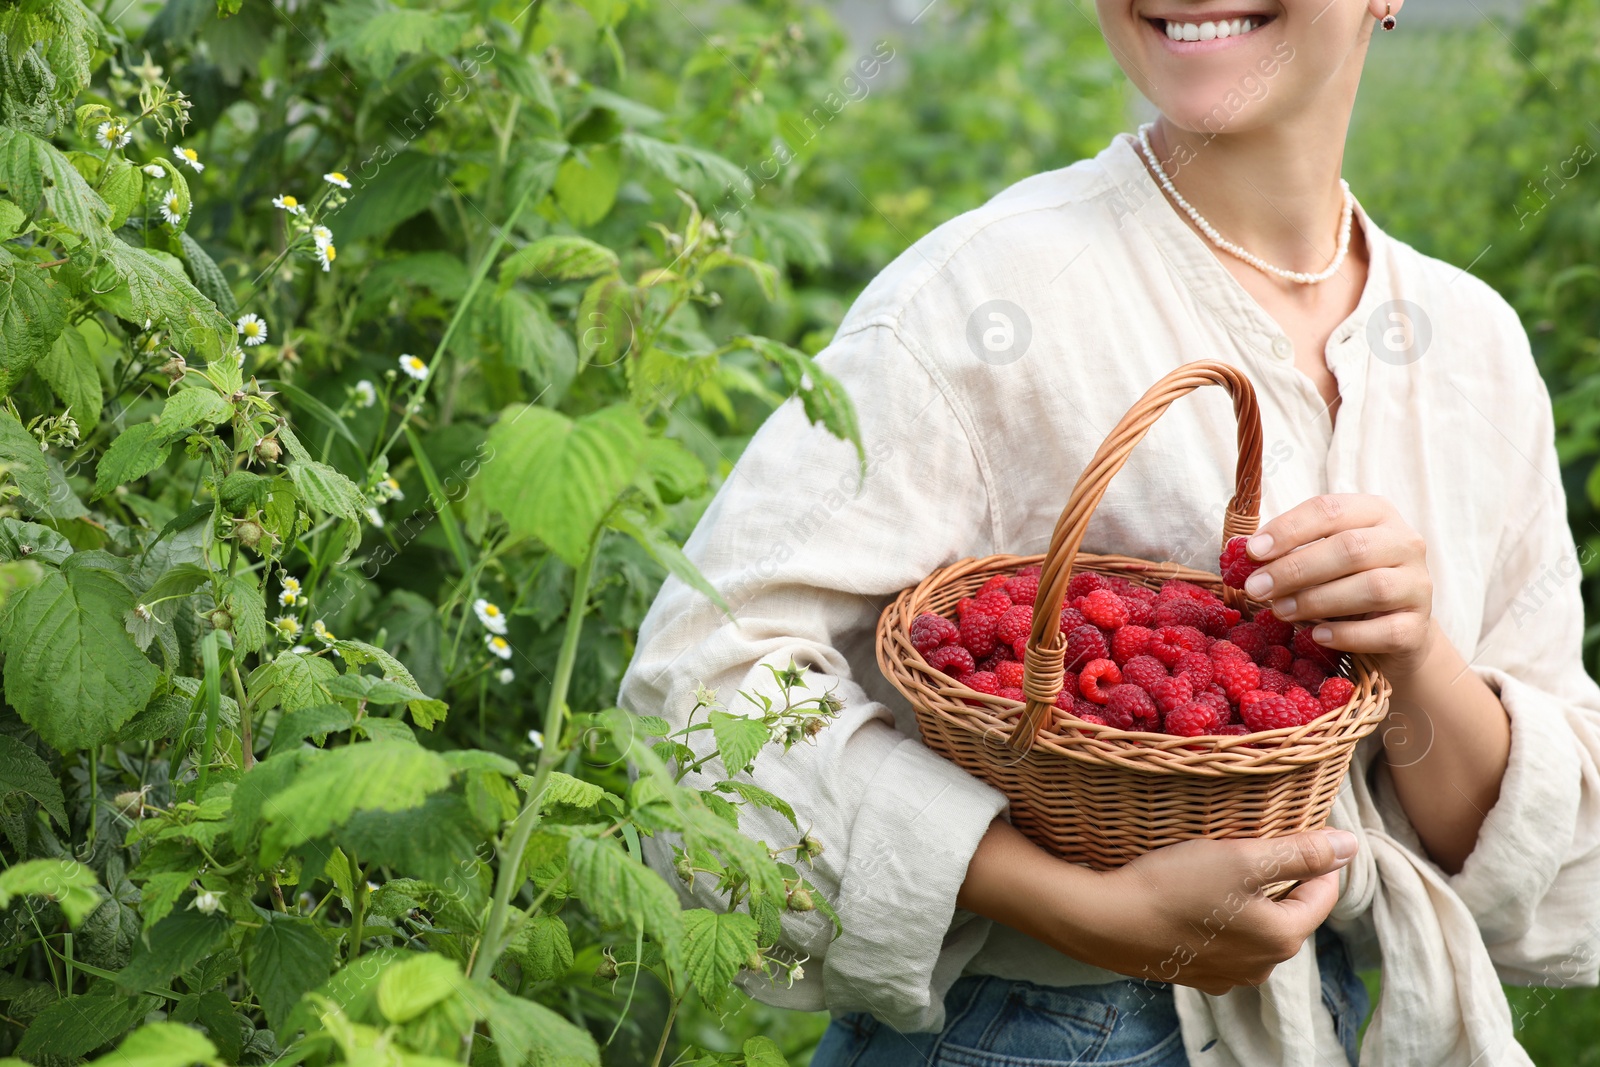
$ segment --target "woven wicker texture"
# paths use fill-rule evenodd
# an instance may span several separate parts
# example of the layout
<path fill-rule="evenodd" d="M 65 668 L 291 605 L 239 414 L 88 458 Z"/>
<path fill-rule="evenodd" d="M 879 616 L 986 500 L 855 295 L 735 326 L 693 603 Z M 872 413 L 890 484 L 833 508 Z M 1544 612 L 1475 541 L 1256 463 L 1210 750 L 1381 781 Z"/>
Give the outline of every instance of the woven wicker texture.
<path fill-rule="evenodd" d="M 1219 576 L 1173 563 L 1079 552 L 1089 521 L 1115 474 L 1155 421 L 1177 399 L 1208 383 L 1230 389 L 1239 426 L 1235 493 L 1226 511 L 1223 539 L 1255 531 L 1258 521 L 1261 461 L 1261 424 L 1252 386 L 1241 371 L 1208 360 L 1182 366 L 1153 386 L 1113 429 L 1076 483 L 1044 556 L 1001 555 L 961 561 L 936 571 L 892 601 L 880 618 L 876 639 L 879 667 L 915 708 L 924 743 L 1008 796 L 1013 824 L 1038 843 L 1063 858 L 1099 869 L 1114 868 L 1147 851 L 1196 837 L 1276 837 L 1324 826 L 1358 741 L 1372 731 L 1387 713 L 1389 686 L 1367 656 L 1349 657 L 1354 694 L 1350 702 L 1302 726 L 1241 736 L 1195 738 L 1122 731 L 1076 719 L 1053 706 L 1063 680 L 1064 637 L 1059 633 L 1059 615 L 1070 575 L 1080 570 L 1119 576 L 1152 587 L 1176 578 L 1210 589 L 1249 616 L 1264 605 L 1224 586 Z M 993 576 L 1036 563 L 1042 566 L 1034 627 L 1025 656 L 1024 703 L 969 690 L 929 665 L 910 643 L 910 623 L 923 612 L 953 615 L 956 604 Z"/>

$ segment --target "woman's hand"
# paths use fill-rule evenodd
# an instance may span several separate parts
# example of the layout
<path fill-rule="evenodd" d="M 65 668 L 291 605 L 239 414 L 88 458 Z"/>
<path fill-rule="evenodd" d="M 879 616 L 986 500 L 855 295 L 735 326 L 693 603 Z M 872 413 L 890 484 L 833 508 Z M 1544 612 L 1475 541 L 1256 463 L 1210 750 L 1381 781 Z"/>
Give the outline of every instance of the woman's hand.
<path fill-rule="evenodd" d="M 1213 994 L 1264 982 L 1276 965 L 1294 956 L 1330 912 L 1338 896 L 1338 872 L 1356 852 L 1356 837 L 1342 831 L 1319 831 L 1275 839 L 1194 840 L 1156 850 L 1113 872 L 1094 872 L 1048 854 L 1003 820 L 994 821 L 975 853 L 957 902 L 961 907 L 1004 923 L 1080 961 L 1134 977 L 1193 986 Z M 1282 880 L 1302 882 L 1280 902 L 1268 899 L 1261 890 Z"/>
<path fill-rule="evenodd" d="M 1427 567 L 1425 542 L 1383 497 L 1354 494 L 1326 494 L 1312 498 L 1272 520 L 1247 542 L 1249 554 L 1264 564 L 1245 582 L 1246 593 L 1271 603 L 1274 614 L 1287 621 L 1320 620 L 1312 631 L 1312 639 L 1334 650 L 1375 654 L 1384 672 L 1396 679 L 1414 674 L 1427 657 L 1435 633 L 1431 617 L 1433 583 Z"/>

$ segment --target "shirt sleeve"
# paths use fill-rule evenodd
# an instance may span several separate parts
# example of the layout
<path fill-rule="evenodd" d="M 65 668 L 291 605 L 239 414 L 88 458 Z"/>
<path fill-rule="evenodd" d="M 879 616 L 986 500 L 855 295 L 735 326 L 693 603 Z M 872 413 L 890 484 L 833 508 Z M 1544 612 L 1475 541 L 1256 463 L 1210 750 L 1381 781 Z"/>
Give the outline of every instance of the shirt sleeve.
<path fill-rule="evenodd" d="M 1581 661 L 1584 623 L 1579 557 L 1568 525 L 1547 395 L 1540 387 L 1537 431 L 1523 449 L 1528 465 L 1518 522 L 1509 523 L 1489 580 L 1482 636 L 1471 660 L 1472 669 L 1497 693 L 1511 724 L 1511 752 L 1498 799 L 1484 821 L 1474 850 L 1450 883 L 1473 914 L 1503 979 L 1537 985 L 1594 984 L 1600 969 L 1600 920 L 1595 919 L 1594 902 L 1600 898 L 1600 691 Z"/>
<path fill-rule="evenodd" d="M 714 688 L 730 711 L 752 710 L 737 691 L 777 693 L 767 666 L 808 666 L 811 691 L 833 688 L 845 709 L 824 731 L 785 752 L 770 746 L 755 763 L 753 781 L 791 803 L 798 819 L 825 847 L 807 876 L 837 910 L 844 933 L 816 913 L 786 914 L 784 944 L 806 960 L 806 976 L 789 989 L 762 982 L 748 987 L 759 998 L 799 1008 L 868 1012 L 902 1031 L 937 1030 L 943 1025 L 943 996 L 986 937 L 989 921 L 955 910 L 955 899 L 979 839 L 1006 804 L 1003 795 L 920 744 L 909 708 L 880 675 L 875 661 L 875 629 L 881 609 L 901 590 L 961 556 L 988 553 L 993 536 L 983 465 L 939 383 L 887 326 L 869 326 L 841 335 L 819 359 L 855 400 L 867 461 L 864 478 L 856 451 L 810 423 L 796 400 L 781 406 L 752 439 L 685 546 L 686 554 L 731 605 L 737 622 L 677 579 L 668 579 L 641 628 L 635 656 L 622 682 L 620 702 L 634 713 L 659 715 L 681 728 L 699 686 Z M 742 808 L 741 830 L 775 845 L 793 843 L 795 829 L 771 811 Z M 653 841 L 646 857 L 699 906 L 724 907 L 704 878 L 690 891 L 671 875 L 666 842 Z"/>

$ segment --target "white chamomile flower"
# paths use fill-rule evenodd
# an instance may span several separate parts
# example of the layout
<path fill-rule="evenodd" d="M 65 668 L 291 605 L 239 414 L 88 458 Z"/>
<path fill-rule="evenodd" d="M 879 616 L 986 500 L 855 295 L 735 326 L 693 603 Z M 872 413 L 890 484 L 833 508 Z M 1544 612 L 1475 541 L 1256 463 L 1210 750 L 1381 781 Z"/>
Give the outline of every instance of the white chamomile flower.
<path fill-rule="evenodd" d="M 282 639 L 292 641 L 298 638 L 302 630 L 300 622 L 294 616 L 280 616 L 274 620 L 273 625 Z"/>
<path fill-rule="evenodd" d="M 291 653 L 303 655 L 308 653 L 312 650 L 307 645 L 301 644 L 295 644 L 290 650 Z"/>
<path fill-rule="evenodd" d="M 528 734 L 529 741 L 536 747 L 542 749 L 544 746 L 544 736 L 542 732 L 538 730 L 530 730 Z"/>
<path fill-rule="evenodd" d="M 491 654 L 503 660 L 509 660 L 512 655 L 512 648 L 503 636 L 493 635 L 486 638 L 486 645 Z"/>
<path fill-rule="evenodd" d="M 396 501 L 404 499 L 404 495 L 397 480 L 390 476 L 378 483 L 377 491 L 385 500 Z"/>
<path fill-rule="evenodd" d="M 282 586 L 279 596 L 280 606 L 292 606 L 299 602 L 301 595 L 301 585 L 297 578 L 285 576 L 282 580 Z"/>
<path fill-rule="evenodd" d="M 321 246 L 331 244 L 333 239 L 333 235 L 331 229 L 323 225 L 318 225 L 313 227 L 310 231 L 316 245 Z"/>
<path fill-rule="evenodd" d="M 237 367 L 242 370 L 244 368 L 246 356 L 243 350 L 236 348 L 233 352 L 233 356 Z"/>
<path fill-rule="evenodd" d="M 493 634 L 504 635 L 507 631 L 507 620 L 503 611 L 495 604 L 483 598 L 479 598 L 473 604 L 473 609 L 481 624 Z"/>
<path fill-rule="evenodd" d="M 399 358 L 400 369 L 408 376 L 419 381 L 425 380 L 428 375 L 428 368 L 426 363 L 416 356 L 409 354 L 403 354 Z"/>
<path fill-rule="evenodd" d="M 325 243 L 318 243 L 316 247 L 316 255 L 323 271 L 328 272 L 331 268 L 331 264 L 336 259 L 337 253 L 334 243 L 330 241 Z"/>
<path fill-rule="evenodd" d="M 318 619 L 313 622 L 312 627 L 313 634 L 320 640 L 327 644 L 332 644 L 337 640 L 335 636 L 326 626 L 323 619 Z"/>
<path fill-rule="evenodd" d="M 368 408 L 374 406 L 377 400 L 377 392 L 375 386 L 370 380 L 363 379 L 356 382 L 353 388 L 361 407 Z"/>
<path fill-rule="evenodd" d="M 255 313 L 247 313 L 238 319 L 236 325 L 236 331 L 241 338 L 244 345 L 253 347 L 264 343 L 268 337 L 268 330 L 266 322 Z"/>
<path fill-rule="evenodd" d="M 97 129 L 96 138 L 101 147 L 108 149 L 124 147 L 131 139 L 132 134 L 123 120 L 108 120 L 100 124 Z"/>
<path fill-rule="evenodd" d="M 145 165 L 141 168 L 144 173 L 149 176 L 155 178 L 163 178 L 166 174 L 166 170 L 158 164 L 153 163 Z"/>
<path fill-rule="evenodd" d="M 180 202 L 179 192 L 175 189 L 168 192 L 162 199 L 159 210 L 161 215 L 166 222 L 173 225 L 178 225 L 182 220 L 182 214 L 178 209 Z"/>
<path fill-rule="evenodd" d="M 509 685 L 515 680 L 515 672 L 511 667 L 506 667 L 499 670 L 496 676 L 499 682 L 503 685 Z"/>
<path fill-rule="evenodd" d="M 207 890 L 201 890 L 194 898 L 189 907 L 202 913 L 208 915 L 215 913 L 221 906 L 221 893 L 214 892 Z"/>
<path fill-rule="evenodd" d="M 384 521 L 379 509 L 375 506 L 370 506 L 365 509 L 365 514 L 369 521 L 374 527 L 381 528 L 384 526 Z"/>
<path fill-rule="evenodd" d="M 175 147 L 173 153 L 180 163 L 188 166 L 196 172 L 202 172 L 206 166 L 198 161 L 198 153 L 193 148 Z"/>
<path fill-rule="evenodd" d="M 302 215 L 305 209 L 294 196 L 285 194 L 274 198 L 272 202 L 274 206 L 293 215 Z"/>
<path fill-rule="evenodd" d="M 333 171 L 323 175 L 324 180 L 330 184 L 345 190 L 349 190 L 352 185 L 344 173 L 337 171 Z"/>

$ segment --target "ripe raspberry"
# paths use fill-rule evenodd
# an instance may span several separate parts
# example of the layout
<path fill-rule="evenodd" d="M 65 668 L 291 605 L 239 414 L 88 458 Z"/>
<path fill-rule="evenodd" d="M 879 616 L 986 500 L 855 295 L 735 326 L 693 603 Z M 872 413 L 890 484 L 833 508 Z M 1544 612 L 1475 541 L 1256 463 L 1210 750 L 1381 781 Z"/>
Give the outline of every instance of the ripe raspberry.
<path fill-rule="evenodd" d="M 1018 569 L 1016 573 L 1016 577 L 1034 577 L 1036 578 L 1042 574 L 1042 564 L 1029 564 Z"/>
<path fill-rule="evenodd" d="M 1278 644 L 1272 644 L 1265 648 L 1259 662 L 1264 668 L 1268 667 L 1285 673 L 1290 669 L 1294 654 L 1285 646 Z"/>
<path fill-rule="evenodd" d="M 1001 686 L 997 695 L 1003 698 L 1020 702 L 1025 702 L 1026 697 L 1023 690 L 1019 687 L 1011 687 Z"/>
<path fill-rule="evenodd" d="M 1141 655 L 1132 658 L 1122 666 L 1123 676 L 1125 683 L 1130 683 L 1148 691 L 1153 683 L 1168 677 L 1167 669 L 1159 660 L 1149 655 Z"/>
<path fill-rule="evenodd" d="M 1247 554 L 1247 538 L 1240 536 L 1230 539 L 1225 545 L 1219 558 L 1220 573 L 1226 585 L 1238 589 L 1242 589 L 1247 578 L 1263 564 L 1253 559 Z"/>
<path fill-rule="evenodd" d="M 1008 646 L 1013 646 L 1019 641 L 1025 641 L 1030 635 L 1033 623 L 1034 611 L 1031 602 L 1026 604 L 1017 604 L 1007 610 L 1000 618 L 996 632 L 997 640 Z"/>
<path fill-rule="evenodd" d="M 1212 733 L 1222 736 L 1245 736 L 1251 732 L 1248 726 L 1241 723 L 1232 723 L 1218 728 Z"/>
<path fill-rule="evenodd" d="M 1077 609 L 1067 606 L 1060 611 L 1059 622 L 1060 633 L 1069 634 L 1075 629 L 1086 624 L 1088 622 Z"/>
<path fill-rule="evenodd" d="M 1120 665 L 1124 665 L 1133 658 L 1147 654 L 1150 644 L 1154 637 L 1154 632 L 1143 626 L 1129 623 L 1115 631 L 1111 644 L 1112 658 Z"/>
<path fill-rule="evenodd" d="M 986 613 L 992 614 L 998 617 L 1004 614 L 1006 610 L 1013 606 L 1008 596 L 1002 590 L 997 589 L 982 593 L 975 599 L 975 608 Z"/>
<path fill-rule="evenodd" d="M 1125 683 L 1112 688 L 1107 702 L 1102 711 L 1108 723 L 1122 730 L 1153 730 L 1160 718 L 1158 705 L 1148 692 L 1136 685 Z"/>
<path fill-rule="evenodd" d="M 987 580 L 976 595 L 981 596 L 994 591 L 1003 589 L 1005 585 L 1010 579 L 1009 575 L 1000 574 L 992 576 Z"/>
<path fill-rule="evenodd" d="M 987 671 L 994 672 L 1001 664 L 1013 661 L 1011 651 L 998 644 L 995 649 L 990 655 L 983 657 L 977 661 L 976 669 L 980 671 Z"/>
<path fill-rule="evenodd" d="M 1175 665 L 1184 652 L 1206 652 L 1208 640 L 1202 632 L 1192 626 L 1169 626 L 1157 629 L 1150 646 L 1150 653 L 1169 667 Z"/>
<path fill-rule="evenodd" d="M 1054 701 L 1056 707 L 1068 712 L 1072 711 L 1076 702 L 1082 699 L 1078 692 L 1077 676 L 1073 671 L 1064 671 L 1063 688 Z"/>
<path fill-rule="evenodd" d="M 1252 621 L 1263 633 L 1270 644 L 1279 645 L 1286 645 L 1293 636 L 1293 628 L 1291 624 L 1279 618 L 1270 610 L 1262 610 L 1255 615 Z"/>
<path fill-rule="evenodd" d="M 1341 653 L 1316 643 L 1311 635 L 1311 628 L 1307 627 L 1296 631 L 1290 644 L 1295 656 L 1307 659 L 1325 667 L 1324 674 L 1332 674 L 1337 668 Z"/>
<path fill-rule="evenodd" d="M 1254 661 L 1261 655 L 1268 644 L 1260 628 L 1251 623 L 1244 623 L 1232 628 L 1229 632 L 1227 639 L 1250 655 Z"/>
<path fill-rule="evenodd" d="M 960 624 L 960 643 L 977 658 L 983 658 L 992 653 L 995 646 L 1000 616 L 977 609 L 968 611 Z"/>
<path fill-rule="evenodd" d="M 1321 664 L 1309 659 L 1295 658 L 1291 666 L 1290 675 L 1295 682 L 1309 690 L 1320 690 L 1321 682 L 1330 674 Z"/>
<path fill-rule="evenodd" d="M 1026 605 L 1032 606 L 1036 600 L 1039 584 L 1038 575 L 1019 575 L 1009 579 L 1001 588 L 1016 606 Z"/>
<path fill-rule="evenodd" d="M 1065 664 L 1068 668 L 1076 670 L 1092 660 L 1110 658 L 1104 637 L 1098 628 L 1085 624 L 1075 628 L 1068 634 L 1065 652 Z"/>
<path fill-rule="evenodd" d="M 1103 588 L 1110 590 L 1120 596 L 1126 595 L 1128 591 L 1135 587 L 1133 581 L 1122 575 L 1104 575 L 1102 578 Z"/>
<path fill-rule="evenodd" d="M 1209 689 L 1195 694 L 1191 703 L 1200 704 L 1208 707 L 1212 710 L 1217 725 L 1225 725 L 1231 720 L 1233 711 L 1232 706 L 1226 697 L 1220 692 Z"/>
<path fill-rule="evenodd" d="M 1267 694 L 1257 701 L 1241 705 L 1241 713 L 1245 724 L 1254 732 L 1272 730 L 1301 725 L 1298 712 L 1286 697 L 1273 694 Z"/>
<path fill-rule="evenodd" d="M 1259 688 L 1260 680 L 1260 668 L 1251 661 L 1232 657 L 1220 660 L 1213 660 L 1214 680 L 1222 687 L 1230 701 L 1239 702 L 1246 693 Z"/>
<path fill-rule="evenodd" d="M 1123 603 L 1127 614 L 1128 624 L 1148 627 L 1153 620 L 1155 603 L 1154 593 L 1147 596 L 1141 596 L 1134 594 L 1130 594 L 1123 597 Z M 1149 592 L 1140 588 L 1139 592 Z"/>
<path fill-rule="evenodd" d="M 1173 673 L 1188 676 L 1196 691 L 1205 689 L 1213 680 L 1212 660 L 1207 654 L 1199 652 L 1185 652 L 1173 667 Z"/>
<path fill-rule="evenodd" d="M 1172 579 L 1163 583 L 1158 593 L 1157 599 L 1161 602 L 1173 600 L 1191 600 L 1202 602 L 1214 598 L 1214 594 L 1195 584 L 1177 579 Z"/>
<path fill-rule="evenodd" d="M 1085 698 L 1096 704 L 1104 704 L 1108 701 L 1110 687 L 1121 684 L 1123 680 L 1122 672 L 1111 659 L 1102 658 L 1093 660 L 1083 667 L 1078 680 L 1079 690 Z"/>
<path fill-rule="evenodd" d="M 976 668 L 973 656 L 967 649 L 959 645 L 946 645 L 934 650 L 925 657 L 932 668 L 959 680 L 961 676 L 972 673 Z"/>
<path fill-rule="evenodd" d="M 1154 626 L 1158 628 L 1185 626 L 1203 630 L 1206 619 L 1206 611 L 1202 603 L 1192 600 L 1175 598 L 1157 603 L 1153 615 Z"/>
<path fill-rule="evenodd" d="M 1237 708 L 1242 719 L 1245 709 L 1271 696 L 1280 695 L 1257 689 L 1249 691 L 1242 695 L 1237 704 Z"/>
<path fill-rule="evenodd" d="M 1001 687 L 1006 688 L 1011 687 L 1020 688 L 1023 683 L 1024 668 L 1022 663 L 1017 661 L 1008 661 L 1000 664 L 996 667 L 994 672 Z"/>
<path fill-rule="evenodd" d="M 1080 610 L 1087 621 L 1101 628 L 1113 630 L 1126 624 L 1128 620 L 1128 612 L 1121 597 L 1108 589 L 1098 589 L 1084 596 Z"/>
<path fill-rule="evenodd" d="M 955 624 L 948 619 L 933 613 L 923 613 L 914 620 L 910 629 L 911 640 L 914 647 L 925 656 L 940 647 L 956 642 L 959 638 L 959 631 Z"/>
<path fill-rule="evenodd" d="M 1165 732 L 1178 736 L 1197 737 L 1211 733 L 1218 725 L 1214 711 L 1206 705 L 1192 701 L 1166 714 L 1164 722 Z"/>
<path fill-rule="evenodd" d="M 1323 710 L 1317 697 L 1301 686 L 1292 685 L 1284 695 L 1295 709 L 1299 719 L 1298 724 L 1303 724 L 1311 721 L 1322 714 Z"/>
<path fill-rule="evenodd" d="M 958 680 L 963 686 L 975 691 L 991 695 L 998 695 L 999 691 L 998 681 L 992 672 L 982 671 L 975 671 L 962 676 Z"/>
<path fill-rule="evenodd" d="M 1175 676 L 1154 681 L 1147 690 L 1163 713 L 1168 713 L 1190 702 L 1193 696 L 1193 687 L 1187 677 Z"/>
<path fill-rule="evenodd" d="M 1354 685 L 1348 678 L 1336 676 L 1324 680 L 1318 692 L 1319 702 L 1323 710 L 1327 711 L 1347 705 L 1353 697 Z"/>
<path fill-rule="evenodd" d="M 1092 572 L 1080 571 L 1070 577 L 1067 590 L 1067 601 L 1072 601 L 1089 593 L 1104 587 L 1104 579 L 1099 575 Z"/>
<path fill-rule="evenodd" d="M 1085 711 L 1074 711 L 1075 717 L 1085 723 L 1091 723 L 1096 725 L 1105 726 L 1111 725 L 1103 716 Z M 1097 705 L 1088 705 L 1094 707 L 1098 709 Z"/>
<path fill-rule="evenodd" d="M 1013 643 L 1011 647 L 1015 658 L 1020 661 L 1025 661 L 1028 638 L 1026 635 Z"/>
<path fill-rule="evenodd" d="M 1247 660 L 1251 659 L 1250 654 L 1235 644 L 1231 640 L 1221 639 L 1214 642 L 1207 651 L 1215 661 L 1226 658 L 1241 658 Z"/>
<path fill-rule="evenodd" d="M 1239 613 L 1227 607 L 1218 600 L 1200 605 L 1204 617 L 1200 628 L 1209 636 L 1216 638 L 1225 638 L 1232 627 L 1238 622 Z"/>
<path fill-rule="evenodd" d="M 1256 688 L 1280 695 L 1286 694 L 1293 683 L 1288 675 L 1277 669 L 1268 667 L 1261 667 L 1259 673 L 1259 681 Z"/>

